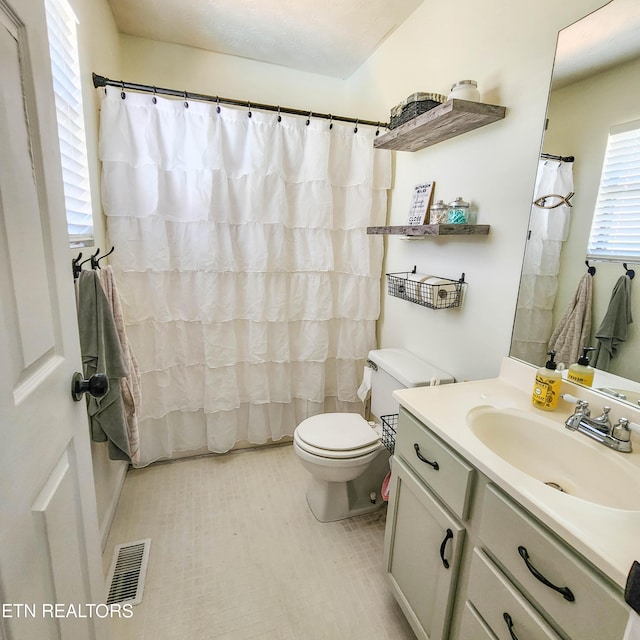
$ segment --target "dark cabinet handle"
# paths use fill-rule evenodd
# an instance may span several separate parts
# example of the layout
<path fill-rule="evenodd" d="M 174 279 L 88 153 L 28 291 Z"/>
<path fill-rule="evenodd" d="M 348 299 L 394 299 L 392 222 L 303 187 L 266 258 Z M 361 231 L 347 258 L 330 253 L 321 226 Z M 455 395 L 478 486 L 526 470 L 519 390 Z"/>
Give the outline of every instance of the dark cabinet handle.
<path fill-rule="evenodd" d="M 437 462 L 435 461 L 432 462 L 428 460 L 420 453 L 420 449 L 418 443 L 414 443 L 414 447 L 417 457 L 423 462 L 431 466 L 435 471 L 439 471 L 439 466 Z"/>
<path fill-rule="evenodd" d="M 447 569 L 449 569 L 450 565 L 448 561 L 444 556 L 446 545 L 449 540 L 453 538 L 453 534 L 452 530 L 448 528 L 446 531 L 446 535 L 441 544 L 440 549 L 440 555 L 443 565 Z"/>
<path fill-rule="evenodd" d="M 513 629 L 513 622 L 511 617 L 506 611 L 502 614 L 506 624 L 512 640 L 518 640 L 518 638 Z"/>
<path fill-rule="evenodd" d="M 565 600 L 571 602 L 575 601 L 574 593 L 567 587 L 558 587 L 546 579 L 531 563 L 529 559 L 529 555 L 527 549 L 522 546 L 518 546 L 518 552 L 523 559 L 528 569 L 535 578 L 550 588 L 561 594 Z"/>

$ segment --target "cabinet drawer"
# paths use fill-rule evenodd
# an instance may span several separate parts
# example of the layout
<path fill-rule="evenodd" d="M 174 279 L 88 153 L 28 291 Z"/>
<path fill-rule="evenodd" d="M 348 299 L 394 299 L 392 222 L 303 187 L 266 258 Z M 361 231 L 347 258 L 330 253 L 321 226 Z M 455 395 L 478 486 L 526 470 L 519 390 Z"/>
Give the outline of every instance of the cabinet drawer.
<path fill-rule="evenodd" d="M 461 518 L 466 518 L 471 491 L 474 469 L 409 413 L 401 408 L 398 423 L 395 450 L 395 454 L 402 457 L 435 494 L 442 499 L 453 512 Z"/>
<path fill-rule="evenodd" d="M 522 589 L 569 637 L 582 640 L 597 640 L 623 638 L 627 615 L 622 595 L 558 539 L 550 534 L 528 514 L 491 485 L 486 491 L 479 533 L 489 555 L 496 560 Z M 545 579 L 556 588 L 545 584 L 540 579 Z"/>
<path fill-rule="evenodd" d="M 512 631 L 517 638 L 531 640 L 560 640 L 560 638 L 521 595 L 496 566 L 482 551 L 476 548 L 473 553 L 467 597 L 480 616 L 499 640 L 510 640 Z M 467 636 L 465 640 L 473 640 L 474 636 Z"/>
<path fill-rule="evenodd" d="M 458 640 L 496 640 L 496 637 L 485 623 L 468 600 L 465 604 L 462 614 L 461 625 Z"/>

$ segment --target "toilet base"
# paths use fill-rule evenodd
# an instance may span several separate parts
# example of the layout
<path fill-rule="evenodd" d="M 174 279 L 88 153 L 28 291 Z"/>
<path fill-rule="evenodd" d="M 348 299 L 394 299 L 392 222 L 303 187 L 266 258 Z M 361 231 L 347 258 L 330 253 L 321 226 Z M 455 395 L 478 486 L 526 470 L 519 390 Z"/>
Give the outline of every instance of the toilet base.
<path fill-rule="evenodd" d="M 353 480 L 346 482 L 328 482 L 311 476 L 306 495 L 308 504 L 313 514 L 317 520 L 324 523 L 336 521 L 372 512 L 381 508 L 385 503 L 381 494 L 382 483 L 389 469 L 389 454 L 386 450 L 382 450 L 376 458 L 362 474 Z M 375 502 L 371 502 L 370 493 L 375 493 Z"/>

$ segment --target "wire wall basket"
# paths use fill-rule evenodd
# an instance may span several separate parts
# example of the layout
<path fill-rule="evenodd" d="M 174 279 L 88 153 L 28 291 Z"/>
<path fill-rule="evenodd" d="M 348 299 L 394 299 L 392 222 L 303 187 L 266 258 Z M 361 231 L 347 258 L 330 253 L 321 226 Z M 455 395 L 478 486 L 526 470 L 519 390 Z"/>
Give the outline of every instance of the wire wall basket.
<path fill-rule="evenodd" d="M 453 280 L 436 276 L 426 276 L 422 278 L 416 274 L 415 267 L 412 272 L 387 273 L 388 294 L 432 309 L 446 309 L 460 307 L 462 300 L 463 287 L 466 285 L 464 272 L 459 280 Z"/>
<path fill-rule="evenodd" d="M 397 428 L 398 414 L 390 414 L 392 415 L 381 416 L 382 428 L 382 443 L 389 451 L 392 455 L 394 453 L 396 433 Z"/>

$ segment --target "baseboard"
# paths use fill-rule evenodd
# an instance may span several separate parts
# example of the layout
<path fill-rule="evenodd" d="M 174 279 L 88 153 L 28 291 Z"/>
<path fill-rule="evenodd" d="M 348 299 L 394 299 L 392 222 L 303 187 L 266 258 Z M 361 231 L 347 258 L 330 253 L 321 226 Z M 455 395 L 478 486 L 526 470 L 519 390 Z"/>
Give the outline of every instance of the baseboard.
<path fill-rule="evenodd" d="M 129 466 L 127 463 L 123 462 L 117 472 L 115 487 L 102 521 L 100 524 L 101 546 L 103 553 L 105 548 L 107 540 L 116 510 L 126 475 Z"/>

